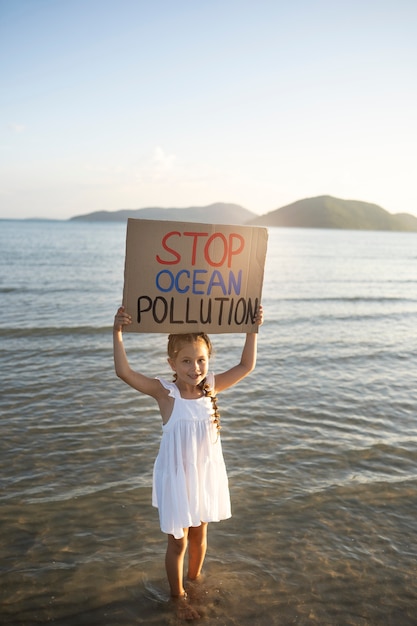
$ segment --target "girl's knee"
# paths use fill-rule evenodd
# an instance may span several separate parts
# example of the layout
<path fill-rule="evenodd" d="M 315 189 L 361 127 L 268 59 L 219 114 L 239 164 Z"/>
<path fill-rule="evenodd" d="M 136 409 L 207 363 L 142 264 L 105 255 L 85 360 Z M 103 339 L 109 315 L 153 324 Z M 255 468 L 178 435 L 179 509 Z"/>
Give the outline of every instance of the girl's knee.
<path fill-rule="evenodd" d="M 189 527 L 188 538 L 189 542 L 195 544 L 204 544 L 207 539 L 207 523 L 201 523 L 201 525 L 197 527 Z"/>
<path fill-rule="evenodd" d="M 187 536 L 182 537 L 184 538 L 177 539 L 172 535 L 168 535 L 168 540 L 167 551 L 168 551 L 177 555 L 181 555 L 181 554 L 185 553 L 187 546 Z"/>

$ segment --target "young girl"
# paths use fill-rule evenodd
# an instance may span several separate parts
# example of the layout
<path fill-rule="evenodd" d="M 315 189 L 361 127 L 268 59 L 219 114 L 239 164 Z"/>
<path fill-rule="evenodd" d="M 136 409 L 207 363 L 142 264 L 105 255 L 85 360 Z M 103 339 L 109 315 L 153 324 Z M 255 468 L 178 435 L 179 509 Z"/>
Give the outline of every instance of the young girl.
<path fill-rule="evenodd" d="M 162 419 L 163 429 L 159 453 L 154 465 L 152 503 L 158 508 L 161 528 L 168 536 L 165 565 L 172 598 L 177 601 L 178 616 L 183 619 L 196 619 L 200 614 L 188 603 L 183 581 L 183 567 L 185 554 L 188 546 L 188 566 L 187 577 L 191 582 L 200 576 L 206 552 L 207 542 L 207 523 L 229 518 L 231 514 L 227 475 L 222 452 L 220 437 L 220 418 L 217 408 L 215 394 L 234 385 L 250 373 L 255 368 L 257 349 L 257 333 L 247 333 L 240 361 L 237 365 L 222 373 L 214 375 L 208 368 L 212 349 L 210 341 L 206 333 L 168 335 L 168 362 L 174 373 L 174 383 L 158 378 L 151 378 L 131 369 L 124 348 L 122 332 L 124 327 L 131 323 L 131 316 L 120 306 L 115 317 L 113 330 L 115 371 L 118 377 L 135 389 L 154 398 L 158 403 Z M 260 305 L 255 322 L 260 326 L 263 320 L 263 311 Z"/>

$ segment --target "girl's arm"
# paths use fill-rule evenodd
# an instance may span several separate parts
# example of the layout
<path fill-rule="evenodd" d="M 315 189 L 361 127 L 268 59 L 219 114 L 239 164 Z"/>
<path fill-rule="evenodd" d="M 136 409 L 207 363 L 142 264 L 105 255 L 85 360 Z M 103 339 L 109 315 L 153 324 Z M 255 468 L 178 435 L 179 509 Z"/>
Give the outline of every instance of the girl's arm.
<path fill-rule="evenodd" d="M 246 336 L 246 340 L 242 352 L 240 363 L 232 368 L 222 373 L 215 376 L 215 390 L 219 392 L 232 386 L 248 375 L 255 368 L 257 353 L 257 333 L 248 333 Z M 263 322 L 263 309 L 260 304 L 255 322 L 260 326 Z"/>
<path fill-rule="evenodd" d="M 123 341 L 123 328 L 131 323 L 131 316 L 125 312 L 124 307 L 120 307 L 118 310 L 114 319 L 113 332 L 113 344 L 114 362 L 116 375 L 129 385 L 138 391 L 158 399 L 162 396 L 166 395 L 161 384 L 158 380 L 151 378 L 133 370 L 130 366 L 127 357 Z"/>

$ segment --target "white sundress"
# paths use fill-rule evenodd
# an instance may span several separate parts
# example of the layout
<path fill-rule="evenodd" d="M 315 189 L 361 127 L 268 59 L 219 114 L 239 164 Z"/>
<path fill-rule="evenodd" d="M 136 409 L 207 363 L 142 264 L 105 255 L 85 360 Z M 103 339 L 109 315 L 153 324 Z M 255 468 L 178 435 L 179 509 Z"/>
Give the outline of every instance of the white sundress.
<path fill-rule="evenodd" d="M 214 522 L 231 517 L 231 508 L 227 474 L 223 456 L 220 438 L 213 420 L 213 411 L 211 399 L 206 396 L 196 399 L 183 399 L 175 383 L 158 378 L 174 400 L 173 411 L 167 423 L 162 426 L 162 436 L 159 452 L 155 461 L 153 475 L 152 505 L 159 509 L 160 524 L 162 532 L 173 535 L 177 539 L 184 537 L 183 528 L 198 526 L 203 522 Z M 208 373 L 207 382 L 212 389 L 214 382 L 214 374 Z"/>

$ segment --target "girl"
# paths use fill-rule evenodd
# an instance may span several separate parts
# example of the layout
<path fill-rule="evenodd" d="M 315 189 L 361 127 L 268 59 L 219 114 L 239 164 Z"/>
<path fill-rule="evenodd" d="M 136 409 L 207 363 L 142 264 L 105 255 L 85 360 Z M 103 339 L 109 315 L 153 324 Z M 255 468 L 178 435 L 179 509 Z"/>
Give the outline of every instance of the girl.
<path fill-rule="evenodd" d="M 162 419 L 163 430 L 159 453 L 154 465 L 152 503 L 159 511 L 161 529 L 168 537 L 165 565 L 172 598 L 176 600 L 178 616 L 183 619 L 197 619 L 200 614 L 188 603 L 183 581 L 183 567 L 185 554 L 188 546 L 188 566 L 187 577 L 191 582 L 200 576 L 206 552 L 207 542 L 207 523 L 231 517 L 229 489 L 219 433 L 220 429 L 220 418 L 217 408 L 215 394 L 234 385 L 250 373 L 255 368 L 257 349 L 257 333 L 248 333 L 239 363 L 230 369 L 215 376 L 208 369 L 212 349 L 210 340 L 205 333 L 168 335 L 168 362 L 174 373 L 174 383 L 158 378 L 151 378 L 130 368 L 124 347 L 122 332 L 124 327 L 131 323 L 131 316 L 120 306 L 115 317 L 113 330 L 115 371 L 118 377 L 135 389 L 154 398 L 158 403 Z M 263 311 L 260 305 L 255 322 L 260 326 L 263 320 Z"/>

